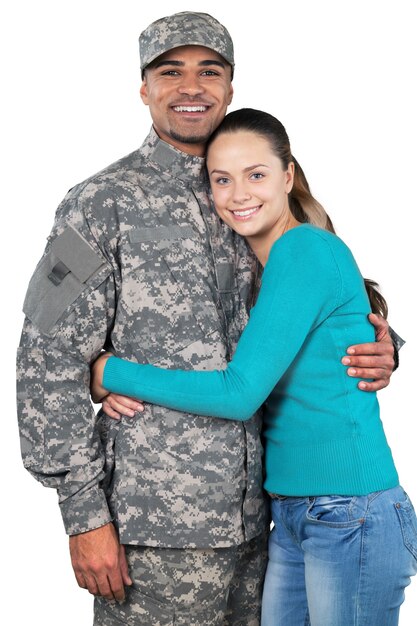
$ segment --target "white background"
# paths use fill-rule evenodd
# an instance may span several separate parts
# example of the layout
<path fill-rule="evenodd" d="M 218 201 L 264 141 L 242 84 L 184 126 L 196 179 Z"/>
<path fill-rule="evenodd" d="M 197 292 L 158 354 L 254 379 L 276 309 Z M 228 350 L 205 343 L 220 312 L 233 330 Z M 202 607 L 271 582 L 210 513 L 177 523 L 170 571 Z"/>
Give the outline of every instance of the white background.
<path fill-rule="evenodd" d="M 91 597 L 76 586 L 69 562 L 67 543 L 54 493 L 38 485 L 21 467 L 14 405 L 14 361 L 22 320 L 21 307 L 27 282 L 43 250 L 58 203 L 70 187 L 139 146 L 150 125 L 149 113 L 139 99 L 140 76 L 136 37 L 154 19 L 190 8 L 213 14 L 229 28 L 235 42 L 236 59 L 235 98 L 231 108 L 250 106 L 267 110 L 282 119 L 292 140 L 293 151 L 305 170 L 315 196 L 327 207 L 338 231 L 353 250 L 364 275 L 378 280 L 390 305 L 390 323 L 408 342 L 401 352 L 401 365 L 389 388 L 380 393 L 383 419 L 403 485 L 417 503 L 417 475 L 414 462 L 416 421 L 412 354 L 416 351 L 417 334 L 413 323 L 415 290 L 416 246 L 411 219 L 415 214 L 416 76 L 414 1 L 356 0 L 345 1 L 305 0 L 272 3 L 274 16 L 265 3 L 219 1 L 194 2 L 121 0 L 14 1 L 0 17 L 1 79 L 2 217 L 2 263 L 3 396 L 1 463 L 2 488 L 1 543 L 3 613 L 7 607 L 16 615 L 7 624 L 31 623 L 46 626 L 82 626 L 91 624 Z M 417 612 L 417 581 L 408 591 L 400 624 L 413 626 Z"/>

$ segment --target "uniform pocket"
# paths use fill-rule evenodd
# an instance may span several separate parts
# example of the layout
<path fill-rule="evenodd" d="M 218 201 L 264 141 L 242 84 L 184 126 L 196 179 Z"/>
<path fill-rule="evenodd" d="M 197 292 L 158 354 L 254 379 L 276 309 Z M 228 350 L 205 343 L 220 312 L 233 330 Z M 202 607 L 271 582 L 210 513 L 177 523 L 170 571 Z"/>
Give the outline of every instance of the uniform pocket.
<path fill-rule="evenodd" d="M 24 313 L 42 333 L 52 337 L 54 333 L 54 327 L 63 315 L 70 310 L 71 306 L 85 290 L 95 288 L 109 275 L 111 270 L 104 258 L 90 246 L 90 245 L 73 227 L 69 226 L 52 242 L 50 251 L 46 254 L 37 267 L 30 281 L 23 307 Z"/>
<path fill-rule="evenodd" d="M 174 622 L 174 615 L 168 604 L 166 605 L 147 595 L 133 586 L 129 587 L 125 587 L 126 600 L 120 604 L 114 601 L 108 601 L 100 597 L 96 598 L 95 603 L 95 618 L 99 624 L 124 624 L 130 626 L 173 626 Z"/>
<path fill-rule="evenodd" d="M 155 363 L 184 349 L 196 342 L 203 341 L 209 335 L 222 327 L 215 301 L 216 297 L 214 279 L 210 274 L 209 263 L 202 245 L 197 238 L 192 238 L 192 229 L 188 227 L 167 228 L 159 226 L 154 228 L 136 229 L 130 231 L 121 248 L 123 271 L 123 279 L 116 317 L 115 329 L 130 328 L 134 332 L 136 343 L 141 351 L 141 359 Z"/>
<path fill-rule="evenodd" d="M 405 492 L 404 491 L 405 500 L 394 504 L 400 522 L 404 543 L 416 560 L 417 558 L 417 520 L 413 505 Z"/>
<path fill-rule="evenodd" d="M 354 527 L 362 525 L 365 519 L 364 515 L 363 498 L 355 496 L 347 496 L 331 495 L 329 496 L 319 496 L 311 498 L 311 504 L 307 511 L 306 516 L 309 521 L 331 527 L 337 527 L 341 528 Z"/>

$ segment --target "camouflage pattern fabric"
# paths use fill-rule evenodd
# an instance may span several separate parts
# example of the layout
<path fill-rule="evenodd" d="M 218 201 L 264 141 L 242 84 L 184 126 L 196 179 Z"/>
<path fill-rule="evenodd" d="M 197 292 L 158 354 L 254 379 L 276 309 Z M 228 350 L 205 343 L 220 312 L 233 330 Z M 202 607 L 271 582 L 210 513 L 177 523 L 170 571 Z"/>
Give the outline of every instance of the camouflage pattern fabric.
<path fill-rule="evenodd" d="M 67 534 L 89 531 L 114 519 L 122 543 L 171 547 L 225 547 L 246 542 L 261 533 L 268 521 L 262 487 L 262 453 L 259 415 L 244 423 L 186 415 L 156 406 L 148 406 L 142 416 L 117 422 L 95 414 L 89 396 L 89 365 L 104 346 L 122 358 L 169 367 L 203 369 L 223 368 L 234 349 L 252 303 L 254 260 L 243 242 L 221 223 L 210 207 L 203 159 L 182 153 L 159 139 L 153 129 L 140 149 L 72 189 L 58 209 L 48 245 L 30 283 L 24 307 L 26 317 L 18 354 L 18 408 L 24 466 L 45 485 L 56 488 Z"/>
<path fill-rule="evenodd" d="M 209 14 L 193 12 L 181 12 L 157 20 L 148 26 L 141 34 L 139 38 L 139 47 L 142 70 L 160 55 L 169 50 L 186 45 L 200 45 L 215 51 L 227 61 L 234 68 L 234 53 L 233 42 L 229 33 L 225 27 Z"/>
<path fill-rule="evenodd" d="M 179 550 L 162 548 L 126 547 L 126 553 L 133 585 L 126 589 L 126 598 L 123 603 L 111 602 L 100 597 L 95 599 L 95 613 L 94 626 L 116 626 L 120 624 L 155 626 L 258 626 L 260 622 L 260 611 L 263 577 L 266 565 L 266 533 L 238 547 L 200 550 L 187 549 Z"/>

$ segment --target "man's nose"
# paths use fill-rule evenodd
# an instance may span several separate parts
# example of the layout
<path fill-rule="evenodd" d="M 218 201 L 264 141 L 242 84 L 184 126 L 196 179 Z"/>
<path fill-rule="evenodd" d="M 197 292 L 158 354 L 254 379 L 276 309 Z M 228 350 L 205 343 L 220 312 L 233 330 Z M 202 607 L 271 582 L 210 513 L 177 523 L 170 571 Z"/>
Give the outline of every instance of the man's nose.
<path fill-rule="evenodd" d="M 204 92 L 204 87 L 198 76 L 188 75 L 189 76 L 184 76 L 177 90 L 182 94 L 186 94 L 191 96 L 195 96 Z"/>

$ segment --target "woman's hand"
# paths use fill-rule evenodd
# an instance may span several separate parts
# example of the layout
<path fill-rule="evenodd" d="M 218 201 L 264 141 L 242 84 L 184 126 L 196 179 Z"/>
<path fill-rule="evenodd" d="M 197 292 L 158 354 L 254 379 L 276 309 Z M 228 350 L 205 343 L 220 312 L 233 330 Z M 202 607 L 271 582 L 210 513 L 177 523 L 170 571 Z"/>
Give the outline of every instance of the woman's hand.
<path fill-rule="evenodd" d="M 113 354 L 109 352 L 105 352 L 98 357 L 91 367 L 91 371 L 90 390 L 91 396 L 94 403 L 100 403 L 109 393 L 102 385 L 104 369 L 107 359 Z"/>
<path fill-rule="evenodd" d="M 144 405 L 138 400 L 125 396 L 113 393 L 109 393 L 102 401 L 102 409 L 108 416 L 114 419 L 119 419 L 123 416 L 134 417 L 136 412 L 144 412 Z"/>
<path fill-rule="evenodd" d="M 122 415 L 134 417 L 135 413 L 144 411 L 144 406 L 140 401 L 124 396 L 118 394 L 110 393 L 102 385 L 104 369 L 107 359 L 113 354 L 106 352 L 99 356 L 93 364 L 91 368 L 91 372 L 90 391 L 93 402 L 97 403 L 101 402 L 103 411 L 110 417 L 114 419 L 120 419 Z"/>

